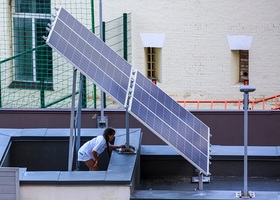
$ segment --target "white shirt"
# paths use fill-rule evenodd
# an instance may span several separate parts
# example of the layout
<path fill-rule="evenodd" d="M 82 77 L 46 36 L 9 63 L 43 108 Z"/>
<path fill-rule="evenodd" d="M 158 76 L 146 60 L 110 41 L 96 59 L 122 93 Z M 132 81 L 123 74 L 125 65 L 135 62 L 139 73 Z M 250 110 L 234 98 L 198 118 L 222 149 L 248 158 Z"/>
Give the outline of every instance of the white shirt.
<path fill-rule="evenodd" d="M 91 159 L 95 160 L 94 155 L 93 157 L 92 151 L 94 151 L 97 153 L 98 157 L 105 149 L 107 147 L 105 137 L 104 139 L 103 135 L 100 135 L 88 141 L 79 149 L 78 154 L 78 160 L 81 161 L 86 161 L 90 159 Z"/>

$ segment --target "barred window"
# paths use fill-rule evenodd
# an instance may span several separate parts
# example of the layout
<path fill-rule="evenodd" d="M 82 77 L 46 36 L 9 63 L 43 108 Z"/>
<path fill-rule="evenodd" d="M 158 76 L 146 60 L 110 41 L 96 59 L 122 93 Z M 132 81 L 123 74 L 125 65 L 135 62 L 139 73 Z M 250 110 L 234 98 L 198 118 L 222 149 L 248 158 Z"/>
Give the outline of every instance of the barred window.
<path fill-rule="evenodd" d="M 239 53 L 239 82 L 249 81 L 249 51 L 247 50 L 240 50 Z"/>
<path fill-rule="evenodd" d="M 147 47 L 149 48 L 145 48 L 146 62 L 146 67 L 147 77 L 150 79 L 155 79 L 159 81 L 160 81 L 160 64 L 161 48 Z"/>
<path fill-rule="evenodd" d="M 50 23 L 51 11 L 51 0 L 15 0 L 14 4 L 13 21 L 13 36 L 14 56 L 17 56 L 14 61 L 14 83 L 9 87 L 23 87 L 21 83 L 23 82 L 30 83 L 34 89 L 39 89 L 39 82 L 48 83 L 53 83 L 52 56 L 52 49 L 46 45 L 42 37 L 48 35 L 46 28 L 48 23 Z"/>

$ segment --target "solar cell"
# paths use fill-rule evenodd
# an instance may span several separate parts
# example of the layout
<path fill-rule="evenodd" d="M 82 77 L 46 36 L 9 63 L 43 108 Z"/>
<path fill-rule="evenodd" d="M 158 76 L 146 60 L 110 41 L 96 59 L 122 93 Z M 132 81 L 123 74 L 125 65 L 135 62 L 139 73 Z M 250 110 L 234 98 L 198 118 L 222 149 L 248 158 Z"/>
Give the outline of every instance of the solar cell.
<path fill-rule="evenodd" d="M 183 120 L 196 131 L 202 131 L 201 133 L 205 139 L 208 139 L 208 133 L 209 131 L 207 126 L 192 114 L 180 105 L 168 95 L 154 84 L 142 74 L 138 73 L 136 82 L 138 86 L 139 85 L 146 91 L 148 95 L 153 97 L 159 101 L 157 102 L 164 102 L 164 106 L 168 109 L 173 111 L 175 115 L 182 119 Z"/>
<path fill-rule="evenodd" d="M 172 146 L 185 158 L 202 172 L 207 175 L 209 174 L 209 149 L 210 145 L 209 140 L 210 136 L 209 129 L 206 125 L 188 111 L 181 106 L 151 81 L 139 72 L 132 73 L 132 66 L 127 62 L 84 26 L 65 10 L 61 7 L 54 22 L 46 42 L 63 56 L 86 76 L 111 96 L 124 106 L 128 105 L 128 111 L 164 141 L 168 144 Z M 127 102 L 128 96 L 131 96 L 131 100 Z"/>
<path fill-rule="evenodd" d="M 130 109 L 130 112 L 139 120 L 143 123 L 162 139 L 167 143 L 174 147 L 190 162 L 199 169 L 206 174 L 209 174 L 209 128 L 198 119 L 181 106 L 142 74 L 137 71 L 136 82 L 134 88 L 134 92 Z"/>
<path fill-rule="evenodd" d="M 116 100 L 123 105 L 125 105 L 128 86 L 132 68 L 123 58 L 119 56 L 103 42 L 65 10 L 61 8 L 58 13 L 46 42 L 50 46 L 56 50 L 61 54 L 87 77 L 109 94 Z"/>

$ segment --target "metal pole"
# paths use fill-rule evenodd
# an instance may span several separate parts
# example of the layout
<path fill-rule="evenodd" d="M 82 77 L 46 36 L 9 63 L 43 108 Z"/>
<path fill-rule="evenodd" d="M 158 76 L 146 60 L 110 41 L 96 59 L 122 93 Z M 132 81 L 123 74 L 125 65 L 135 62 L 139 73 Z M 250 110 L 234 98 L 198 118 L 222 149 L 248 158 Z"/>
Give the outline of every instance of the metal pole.
<path fill-rule="evenodd" d="M 82 73 L 80 73 L 79 91 L 78 106 L 77 112 L 76 115 L 77 126 L 76 124 L 77 129 L 77 133 L 75 143 L 75 155 L 78 156 L 78 151 L 80 147 L 81 128 L 81 115 L 83 94 L 83 81 L 85 77 L 84 77 Z M 76 170 L 79 170 L 79 162 L 77 159 L 76 164 Z"/>
<path fill-rule="evenodd" d="M 73 157 L 73 149 L 74 151 L 73 144 L 74 144 L 73 139 L 74 133 L 73 135 L 74 125 L 75 118 L 74 120 L 75 108 L 75 99 L 76 87 L 76 83 L 77 69 L 73 69 L 73 75 L 72 92 L 72 99 L 71 108 L 70 125 L 70 129 L 69 146 L 69 150 L 68 167 L 68 171 L 72 171 Z"/>
<path fill-rule="evenodd" d="M 92 26 L 92 32 L 95 33 L 95 25 L 94 10 L 94 0 L 91 0 L 91 12 Z M 94 106 L 95 110 L 97 106 L 96 105 L 96 95 L 97 97 L 96 92 L 96 86 L 94 83 L 93 90 L 94 104 Z"/>
<path fill-rule="evenodd" d="M 99 3 L 99 17 L 100 33 L 100 38 L 103 42 L 103 30 L 102 15 L 102 0 L 100 0 Z M 104 116 L 104 99 L 103 92 L 104 91 L 100 90 L 100 94 L 101 110 L 101 116 L 100 121 L 103 122 L 105 121 Z"/>
<path fill-rule="evenodd" d="M 248 145 L 248 92 L 244 92 L 244 185 L 243 196 L 247 196 L 248 194 L 248 157 L 247 153 Z"/>
<path fill-rule="evenodd" d="M 127 13 L 124 13 L 123 16 L 123 50 L 124 48 L 123 53 L 123 57 L 126 61 L 128 58 L 128 41 L 127 26 Z"/>
<path fill-rule="evenodd" d="M 126 107 L 126 142 L 125 146 L 126 144 L 126 149 L 127 149 L 131 148 L 129 146 L 130 141 L 128 140 L 130 139 L 129 136 L 129 116 L 128 107 Z"/>
<path fill-rule="evenodd" d="M 103 27 L 102 20 L 103 22 L 102 15 L 102 0 L 100 0 L 99 3 L 99 18 L 100 32 L 100 38 L 103 42 Z"/>
<path fill-rule="evenodd" d="M 83 74 L 82 89 L 82 108 L 87 108 L 87 85 L 86 84 L 87 80 L 85 76 Z"/>
<path fill-rule="evenodd" d="M 0 64 L 0 108 L 2 108 L 2 90 L 1 79 L 2 81 L 1 76 L 1 62 Z"/>
<path fill-rule="evenodd" d="M 41 108 L 45 108 L 45 94 L 44 83 L 44 79 L 40 80 L 40 102 Z"/>
<path fill-rule="evenodd" d="M 199 190 L 202 191 L 203 189 L 203 172 L 202 174 L 199 170 L 199 177 L 198 175 L 199 179 L 198 182 L 199 180 Z"/>
<path fill-rule="evenodd" d="M 123 15 L 123 49 L 124 49 L 123 53 L 123 57 L 126 61 L 127 59 L 127 30 L 127 15 L 125 12 Z M 131 148 L 129 147 L 130 143 L 129 138 L 130 140 L 129 135 L 129 118 L 128 105 L 126 108 L 126 149 L 127 149 Z"/>
<path fill-rule="evenodd" d="M 102 28 L 103 32 L 102 30 L 102 37 L 104 43 L 106 40 L 105 34 L 106 24 L 105 22 L 102 22 Z M 107 93 L 103 92 L 103 103 L 104 107 L 102 108 L 106 108 L 106 94 Z M 106 119 L 106 116 L 105 117 Z"/>
<path fill-rule="evenodd" d="M 247 152 L 248 146 L 248 100 L 249 92 L 252 92 L 256 90 L 255 86 L 251 85 L 242 85 L 244 86 L 240 86 L 240 91 L 243 92 L 244 92 L 244 187 L 242 196 L 245 197 L 250 197 L 249 193 L 248 192 L 248 156 Z"/>

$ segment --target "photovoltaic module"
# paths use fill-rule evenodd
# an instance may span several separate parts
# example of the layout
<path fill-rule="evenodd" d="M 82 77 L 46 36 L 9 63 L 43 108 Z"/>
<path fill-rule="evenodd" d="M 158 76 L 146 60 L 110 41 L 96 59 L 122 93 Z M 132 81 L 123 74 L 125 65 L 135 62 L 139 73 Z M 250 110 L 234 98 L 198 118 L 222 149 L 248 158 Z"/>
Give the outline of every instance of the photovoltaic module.
<path fill-rule="evenodd" d="M 114 51 L 94 34 L 84 26 L 63 8 L 59 8 L 56 16 L 51 25 L 49 34 L 46 39 L 46 43 L 66 59 L 85 76 L 123 106 L 128 108 L 128 112 L 141 122 L 154 133 L 164 141 L 175 149 L 181 155 L 204 174 L 209 176 L 210 130 L 206 125 L 187 110 L 180 105 L 150 80 L 138 71 L 133 69 L 131 65 Z"/>

